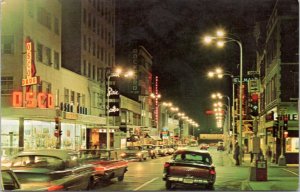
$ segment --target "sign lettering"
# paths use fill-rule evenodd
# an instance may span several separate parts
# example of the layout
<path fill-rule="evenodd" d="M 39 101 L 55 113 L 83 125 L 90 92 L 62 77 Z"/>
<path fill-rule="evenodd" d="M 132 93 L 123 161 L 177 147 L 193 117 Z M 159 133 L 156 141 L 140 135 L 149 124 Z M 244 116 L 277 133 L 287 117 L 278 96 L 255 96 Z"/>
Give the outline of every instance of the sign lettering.
<path fill-rule="evenodd" d="M 45 93 L 41 92 L 42 93 L 27 92 L 25 94 L 25 99 L 23 102 L 23 93 L 19 91 L 15 91 L 17 92 L 13 92 L 12 97 L 12 106 L 15 107 L 19 107 L 38 108 L 54 108 L 54 104 L 53 99 L 54 101 L 53 95 L 49 93 Z"/>

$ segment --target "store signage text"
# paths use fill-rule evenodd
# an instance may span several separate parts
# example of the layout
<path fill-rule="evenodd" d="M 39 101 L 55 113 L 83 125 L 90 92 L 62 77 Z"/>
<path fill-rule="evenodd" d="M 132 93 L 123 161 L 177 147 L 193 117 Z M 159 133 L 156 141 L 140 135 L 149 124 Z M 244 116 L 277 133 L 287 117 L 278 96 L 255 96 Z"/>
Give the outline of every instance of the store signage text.
<path fill-rule="evenodd" d="M 119 95 L 119 91 L 117 90 L 113 90 L 113 88 L 112 87 L 108 87 L 107 97 L 108 95 L 108 97 L 113 96 L 118 96 Z"/>
<path fill-rule="evenodd" d="M 25 99 L 23 102 L 23 92 L 19 91 L 14 91 L 12 97 L 13 95 L 12 102 L 13 107 L 18 107 L 37 108 L 54 108 L 54 100 L 53 95 L 49 93 L 45 93 L 41 92 L 40 93 L 28 92 L 25 93 Z"/>
<path fill-rule="evenodd" d="M 39 77 L 40 76 L 35 76 L 36 71 L 35 68 L 33 53 L 34 48 L 33 43 L 29 38 L 27 38 L 25 43 L 26 49 L 26 79 L 22 79 L 22 86 L 26 86 L 31 85 L 38 84 L 40 80 Z"/>

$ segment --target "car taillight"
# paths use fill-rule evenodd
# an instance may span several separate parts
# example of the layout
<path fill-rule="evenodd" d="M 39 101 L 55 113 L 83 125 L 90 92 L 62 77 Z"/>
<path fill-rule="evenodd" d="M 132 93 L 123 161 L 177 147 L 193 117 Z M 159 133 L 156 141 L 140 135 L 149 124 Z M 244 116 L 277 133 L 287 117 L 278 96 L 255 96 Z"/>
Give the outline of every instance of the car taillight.
<path fill-rule="evenodd" d="M 105 168 L 103 167 L 95 167 L 95 169 L 94 167 L 95 171 L 104 171 Z"/>
<path fill-rule="evenodd" d="M 215 170 L 211 169 L 209 172 L 211 175 L 215 175 L 216 174 Z"/>
<path fill-rule="evenodd" d="M 164 168 L 166 168 L 170 167 L 170 163 L 165 163 L 164 166 Z"/>
<path fill-rule="evenodd" d="M 50 187 L 49 186 L 48 191 L 56 191 L 61 190 L 65 187 L 61 185 L 55 185 Z"/>

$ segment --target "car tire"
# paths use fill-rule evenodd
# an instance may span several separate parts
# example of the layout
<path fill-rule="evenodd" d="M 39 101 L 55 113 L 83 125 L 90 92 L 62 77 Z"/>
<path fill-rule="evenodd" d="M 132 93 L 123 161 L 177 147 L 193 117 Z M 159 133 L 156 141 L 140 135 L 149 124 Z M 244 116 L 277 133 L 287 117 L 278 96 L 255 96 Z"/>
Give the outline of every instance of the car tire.
<path fill-rule="evenodd" d="M 124 174 L 125 174 L 124 172 L 121 176 L 117 177 L 117 180 L 120 182 L 124 180 Z"/>
<path fill-rule="evenodd" d="M 147 157 L 143 157 L 143 160 L 146 161 L 147 159 Z"/>
<path fill-rule="evenodd" d="M 167 190 L 173 189 L 172 188 L 172 182 L 170 181 L 166 181 L 165 186 Z"/>
<path fill-rule="evenodd" d="M 92 177 L 90 177 L 88 183 L 88 185 L 86 189 L 88 190 L 92 190 L 94 187 L 94 178 Z"/>
<path fill-rule="evenodd" d="M 206 188 L 210 190 L 214 189 L 214 185 L 212 184 L 208 184 L 207 183 Z"/>

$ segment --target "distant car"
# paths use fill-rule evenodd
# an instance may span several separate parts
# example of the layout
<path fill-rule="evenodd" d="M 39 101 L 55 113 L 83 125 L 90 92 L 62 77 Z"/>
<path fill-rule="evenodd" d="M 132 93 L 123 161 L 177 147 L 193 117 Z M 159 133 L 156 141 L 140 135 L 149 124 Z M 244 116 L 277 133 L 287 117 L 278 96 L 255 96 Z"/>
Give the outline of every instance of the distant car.
<path fill-rule="evenodd" d="M 80 159 L 82 163 L 87 164 L 92 164 L 94 167 L 95 173 L 94 171 L 95 184 L 99 181 L 107 182 L 107 181 L 117 177 L 118 181 L 123 181 L 125 173 L 127 172 L 128 162 L 123 160 L 117 160 L 117 159 L 113 157 L 114 151 L 115 150 L 97 149 L 86 149 L 84 150 L 80 150 Z"/>
<path fill-rule="evenodd" d="M 79 153 L 75 151 L 70 150 L 50 149 L 45 149 L 41 150 L 36 150 L 24 151 L 12 158 L 11 169 L 15 173 L 21 184 L 22 190 L 26 190 L 30 191 L 35 190 L 60 190 L 58 191 L 67 190 L 75 191 L 80 190 L 88 190 L 92 188 L 94 181 L 93 173 L 94 169 L 92 165 L 81 165 L 79 161 Z"/>
<path fill-rule="evenodd" d="M 155 147 L 155 151 L 156 150 L 158 155 L 162 156 L 166 156 L 168 153 L 166 146 L 162 145 L 156 145 Z"/>
<path fill-rule="evenodd" d="M 209 145 L 205 143 L 201 143 L 203 144 L 200 144 L 200 150 L 208 150 L 209 149 Z"/>
<path fill-rule="evenodd" d="M 171 145 L 167 145 L 165 146 L 166 148 L 166 153 L 170 155 L 174 153 L 175 151 L 175 150 Z"/>
<path fill-rule="evenodd" d="M 149 151 L 148 152 L 148 156 L 153 159 L 156 158 L 157 158 L 157 152 L 158 151 L 154 150 L 155 146 L 151 144 L 146 144 L 142 145 L 143 150 Z"/>
<path fill-rule="evenodd" d="M 172 159 L 164 164 L 164 170 L 163 179 L 165 182 L 166 189 L 170 190 L 177 185 L 205 185 L 207 188 L 212 189 L 214 185 L 216 178 L 216 173 L 214 165 L 212 161 L 212 157 L 208 151 L 198 150 L 177 150 L 174 154 Z"/>
<path fill-rule="evenodd" d="M 148 151 L 143 149 L 142 146 L 127 146 L 126 150 L 120 154 L 120 156 L 122 159 L 131 160 L 136 160 L 143 161 L 147 159 L 148 155 Z"/>
<path fill-rule="evenodd" d="M 185 144 L 180 144 L 177 146 L 177 150 L 181 150 L 186 149 L 189 147 Z"/>
<path fill-rule="evenodd" d="M 1 167 L 1 177 L 2 181 L 0 186 L 0 190 L 2 191 L 15 190 L 19 190 L 21 189 L 21 185 L 18 180 L 18 179 L 14 173 L 13 172 L 13 171 L 6 167 L 2 166 Z"/>

